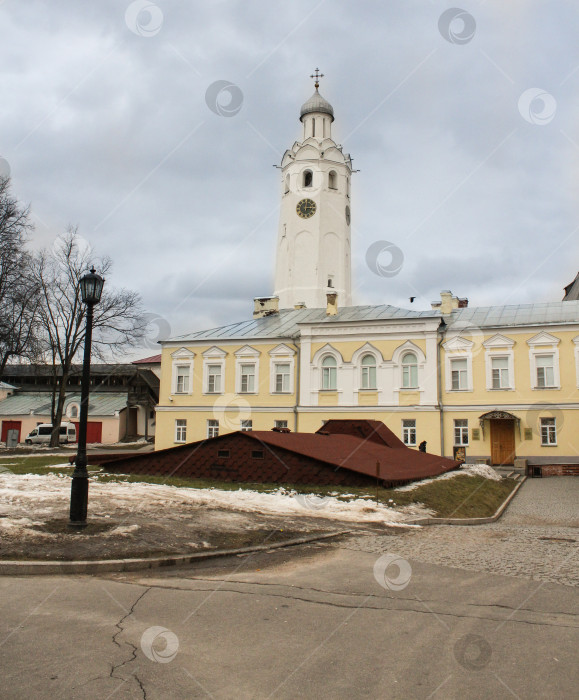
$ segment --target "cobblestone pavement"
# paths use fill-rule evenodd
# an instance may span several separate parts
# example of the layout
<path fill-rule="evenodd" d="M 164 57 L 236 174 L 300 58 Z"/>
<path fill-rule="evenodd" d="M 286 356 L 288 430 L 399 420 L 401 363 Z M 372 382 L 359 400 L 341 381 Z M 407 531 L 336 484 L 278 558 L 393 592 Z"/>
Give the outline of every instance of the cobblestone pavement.
<path fill-rule="evenodd" d="M 575 477 L 554 477 L 546 479 L 528 479 L 514 498 L 503 517 L 495 523 L 475 526 L 428 526 L 421 529 L 386 535 L 367 534 L 351 538 L 343 543 L 342 547 L 380 554 L 389 551 L 407 559 L 475 571 L 530 578 L 539 581 L 579 586 L 579 479 Z"/>

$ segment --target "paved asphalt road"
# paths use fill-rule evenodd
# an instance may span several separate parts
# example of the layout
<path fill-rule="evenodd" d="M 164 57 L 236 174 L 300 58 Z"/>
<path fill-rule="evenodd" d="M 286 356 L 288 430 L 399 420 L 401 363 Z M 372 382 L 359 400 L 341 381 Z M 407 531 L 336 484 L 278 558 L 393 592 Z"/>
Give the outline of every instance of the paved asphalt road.
<path fill-rule="evenodd" d="M 373 552 L 353 547 L 359 536 L 338 542 L 225 559 L 176 570 L 93 577 L 0 578 L 0 697 L 4 699 L 207 698 L 351 698 L 576 698 L 579 685 L 579 597 L 575 586 L 534 579 L 518 570 L 507 575 L 457 568 L 450 563 L 432 563 L 408 556 L 404 550 L 405 535 L 384 535 L 381 549 L 371 533 Z M 543 480 L 544 490 L 532 483 L 542 508 L 555 493 L 555 480 Z M 428 539 L 436 529 L 424 528 L 420 535 Z M 500 559 L 503 536 L 497 540 L 497 555 Z M 467 537 L 473 528 L 455 528 Z M 577 550 L 567 554 L 568 564 Z M 552 521 L 545 532 L 558 525 Z"/>

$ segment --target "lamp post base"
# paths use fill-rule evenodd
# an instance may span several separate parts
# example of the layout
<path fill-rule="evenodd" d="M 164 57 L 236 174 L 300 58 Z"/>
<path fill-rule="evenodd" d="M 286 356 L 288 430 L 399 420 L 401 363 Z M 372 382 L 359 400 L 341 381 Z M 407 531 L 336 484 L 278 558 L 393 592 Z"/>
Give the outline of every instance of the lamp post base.
<path fill-rule="evenodd" d="M 88 495 L 88 476 L 74 476 L 73 474 L 71 489 L 70 518 L 69 526 L 76 528 L 83 528 L 87 525 Z"/>

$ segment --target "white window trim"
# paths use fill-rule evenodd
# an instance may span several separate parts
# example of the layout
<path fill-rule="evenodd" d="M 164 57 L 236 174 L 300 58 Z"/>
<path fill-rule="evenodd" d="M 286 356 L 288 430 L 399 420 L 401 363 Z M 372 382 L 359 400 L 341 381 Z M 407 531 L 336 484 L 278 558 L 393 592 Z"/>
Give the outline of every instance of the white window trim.
<path fill-rule="evenodd" d="M 313 385 L 312 393 L 316 394 L 323 393 L 336 393 L 340 394 L 343 390 L 341 385 L 342 373 L 345 364 L 339 351 L 329 344 L 326 344 L 314 354 L 311 365 Z M 332 356 L 336 361 L 336 389 L 322 389 L 322 361 L 327 356 Z"/>
<path fill-rule="evenodd" d="M 227 353 L 219 348 L 214 346 L 203 353 L 203 394 L 212 396 L 224 394 L 225 386 L 225 369 Z M 221 386 L 219 392 L 208 392 L 208 369 L 209 365 L 219 365 L 221 368 Z"/>
<path fill-rule="evenodd" d="M 178 395 L 193 395 L 193 383 L 194 361 L 195 353 L 185 348 L 180 348 L 180 349 L 171 354 L 172 363 L 171 394 Z M 189 387 L 187 392 L 177 392 L 177 368 L 189 366 Z"/>
<path fill-rule="evenodd" d="M 457 447 L 465 447 L 469 446 L 470 438 L 469 431 L 470 429 L 468 423 L 468 419 L 453 419 L 453 445 Z M 458 429 L 462 432 L 464 429 L 466 432 L 466 442 L 460 442 L 460 443 L 456 441 L 456 430 Z M 467 424 L 466 426 L 457 426 L 456 423 L 457 420 L 466 420 Z"/>
<path fill-rule="evenodd" d="M 381 371 L 385 364 L 383 356 L 379 349 L 367 342 L 353 353 L 351 363 L 355 368 L 356 375 L 355 380 L 354 393 L 361 392 L 379 392 L 380 388 Z M 362 358 L 367 355 L 371 355 L 375 358 L 376 374 L 376 387 L 372 389 L 368 389 L 362 388 Z"/>
<path fill-rule="evenodd" d="M 209 425 L 210 422 L 216 422 L 218 426 L 212 426 L 212 428 L 217 427 L 217 436 L 213 436 L 215 437 L 219 436 L 220 432 L 220 423 L 218 419 L 207 419 L 206 424 L 206 435 L 207 439 L 212 439 L 209 435 L 210 426 Z"/>
<path fill-rule="evenodd" d="M 514 350 L 497 350 L 495 351 L 486 351 L 485 356 L 486 382 L 486 387 L 488 391 L 511 391 L 515 390 L 514 373 Z M 507 368 L 509 384 L 507 387 L 493 388 L 492 365 L 492 360 L 496 358 L 506 358 L 508 362 Z"/>
<path fill-rule="evenodd" d="M 472 353 L 473 355 L 474 342 L 460 336 L 456 336 L 442 344 L 445 356 L 444 362 L 445 370 L 445 392 L 455 394 L 460 393 L 473 392 Z M 452 389 L 451 361 L 456 359 L 467 359 L 467 385 L 466 389 Z"/>
<path fill-rule="evenodd" d="M 445 378 L 446 392 L 451 393 L 458 393 L 473 392 L 472 359 L 472 353 L 466 353 L 456 352 L 451 354 L 446 353 L 445 360 Z M 460 360 L 466 358 L 467 366 L 466 370 L 467 374 L 467 387 L 464 389 L 452 389 L 452 360 Z"/>
<path fill-rule="evenodd" d="M 269 390 L 270 394 L 286 395 L 290 395 L 294 393 L 295 361 L 295 351 L 284 343 L 269 351 L 270 361 L 270 386 Z M 277 392 L 276 387 L 275 364 L 289 364 L 290 377 L 289 378 L 289 390 L 286 392 Z"/>
<path fill-rule="evenodd" d="M 68 403 L 66 410 L 66 416 L 69 418 L 74 418 L 79 419 L 80 415 L 80 404 L 77 402 L 73 402 Z M 76 407 L 77 411 L 77 412 L 76 416 L 72 416 L 72 411 L 73 407 Z"/>
<path fill-rule="evenodd" d="M 402 441 L 406 446 L 411 447 L 416 447 L 418 443 L 417 442 L 418 435 L 417 434 L 417 423 L 416 419 L 401 419 L 401 437 Z M 404 440 L 405 431 L 407 430 L 409 431 L 414 430 L 414 442 L 410 442 L 406 443 Z M 405 426 L 404 423 L 405 420 L 414 421 L 414 426 Z"/>
<path fill-rule="evenodd" d="M 559 352 L 558 346 L 561 340 L 545 332 L 541 332 L 527 341 L 529 348 L 529 356 L 531 388 L 538 391 L 552 391 L 561 389 L 560 381 Z M 549 387 L 538 387 L 536 358 L 543 355 L 553 355 L 553 365 L 554 385 Z"/>
<path fill-rule="evenodd" d="M 543 417 L 539 417 L 539 431 L 540 441 L 541 447 L 558 447 L 558 435 L 557 422 L 556 417 L 551 416 Z M 550 419 L 554 420 L 555 436 L 555 442 L 543 442 L 543 420 Z"/>
<path fill-rule="evenodd" d="M 244 395 L 254 395 L 259 393 L 260 384 L 259 377 L 259 357 L 261 353 L 253 347 L 246 345 L 235 352 L 235 375 L 236 393 Z M 254 365 L 254 387 L 253 391 L 241 391 L 242 375 L 241 365 Z"/>
<path fill-rule="evenodd" d="M 396 376 L 394 388 L 394 392 L 424 392 L 424 387 L 423 383 L 424 375 L 424 370 L 426 362 L 426 358 L 422 349 L 410 341 L 406 341 L 393 352 L 392 361 L 396 366 Z M 417 360 L 417 386 L 411 387 L 403 387 L 403 376 L 402 359 L 407 352 L 415 353 Z"/>
<path fill-rule="evenodd" d="M 186 443 L 187 437 L 187 420 L 185 419 L 175 419 L 175 427 L 174 442 L 178 444 L 182 444 Z M 178 433 L 178 429 L 184 427 L 185 429 L 185 439 L 178 439 L 177 435 Z M 178 426 L 177 424 L 179 420 L 184 420 L 185 422 L 185 426 Z"/>

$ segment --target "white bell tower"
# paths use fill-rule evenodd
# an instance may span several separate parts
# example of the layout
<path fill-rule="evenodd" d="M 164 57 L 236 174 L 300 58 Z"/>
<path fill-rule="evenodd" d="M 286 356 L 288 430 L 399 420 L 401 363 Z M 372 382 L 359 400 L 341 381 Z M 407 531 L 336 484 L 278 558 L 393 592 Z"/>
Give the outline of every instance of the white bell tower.
<path fill-rule="evenodd" d="M 301 106 L 300 119 L 303 125 L 302 141 L 297 141 L 283 155 L 281 166 L 282 197 L 277 248 L 274 295 L 279 297 L 279 308 L 291 308 L 303 302 L 309 308 L 326 308 L 326 293 L 337 292 L 339 306 L 351 306 L 350 182 L 352 170 L 350 156 L 332 139 L 331 126 L 334 120 L 333 107 L 319 93 L 319 78 L 323 77 L 317 69 L 311 77 L 315 79 L 315 93 Z"/>

